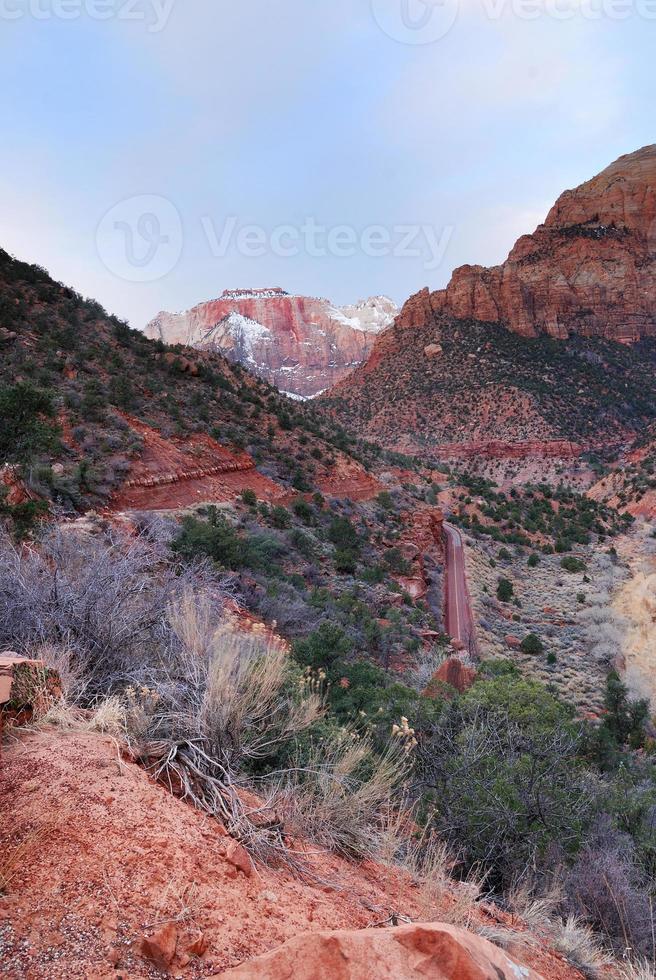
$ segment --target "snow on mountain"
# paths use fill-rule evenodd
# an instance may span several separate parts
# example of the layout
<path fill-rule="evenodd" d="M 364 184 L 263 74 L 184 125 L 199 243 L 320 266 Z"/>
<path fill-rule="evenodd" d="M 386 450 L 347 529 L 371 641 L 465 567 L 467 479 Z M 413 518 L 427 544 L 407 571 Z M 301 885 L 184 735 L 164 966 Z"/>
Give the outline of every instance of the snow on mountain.
<path fill-rule="evenodd" d="M 226 290 L 218 299 L 203 303 L 182 314 L 160 313 L 146 328 L 146 334 L 170 344 L 186 344 L 202 349 L 214 349 L 241 363 L 287 393 L 305 398 L 313 397 L 332 386 L 367 358 L 376 335 L 392 323 L 398 311 L 392 300 L 383 296 L 362 300 L 351 306 L 338 307 L 323 298 L 292 295 L 279 288 Z"/>

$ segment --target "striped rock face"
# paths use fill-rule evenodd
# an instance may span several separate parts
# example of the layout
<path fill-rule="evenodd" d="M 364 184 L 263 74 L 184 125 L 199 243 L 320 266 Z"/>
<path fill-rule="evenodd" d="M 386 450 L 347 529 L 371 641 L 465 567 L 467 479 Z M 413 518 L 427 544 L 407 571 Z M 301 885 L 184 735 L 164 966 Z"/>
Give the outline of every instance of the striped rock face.
<path fill-rule="evenodd" d="M 469 265 L 456 269 L 447 289 L 411 299 L 402 312 L 400 321 L 413 321 L 428 302 L 433 312 L 447 314 L 457 318 L 499 323 L 513 332 L 531 338 L 543 333 L 562 340 L 574 333 L 628 343 L 656 334 L 656 144 L 620 158 L 598 175 L 573 190 L 564 191 L 538 230 L 519 239 L 504 264 L 491 268 Z"/>
<path fill-rule="evenodd" d="M 162 312 L 144 328 L 147 336 L 171 344 L 185 344 L 202 350 L 217 351 L 240 363 L 284 392 L 299 399 L 311 398 L 335 384 L 368 357 L 377 334 L 391 324 L 399 310 L 388 297 L 374 297 L 349 307 L 335 307 L 326 299 L 287 294 L 283 289 L 227 290 L 217 299 L 201 304 L 183 313 Z"/>

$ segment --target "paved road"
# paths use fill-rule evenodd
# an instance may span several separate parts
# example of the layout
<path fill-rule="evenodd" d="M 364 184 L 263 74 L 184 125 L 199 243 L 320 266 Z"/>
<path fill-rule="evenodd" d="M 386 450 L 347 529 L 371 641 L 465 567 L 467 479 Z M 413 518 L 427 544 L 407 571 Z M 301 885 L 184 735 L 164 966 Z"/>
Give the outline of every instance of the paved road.
<path fill-rule="evenodd" d="M 467 582 L 464 549 L 462 537 L 460 530 L 444 522 L 444 530 L 446 541 L 445 615 L 446 632 L 474 658 L 477 654 L 475 628 Z"/>

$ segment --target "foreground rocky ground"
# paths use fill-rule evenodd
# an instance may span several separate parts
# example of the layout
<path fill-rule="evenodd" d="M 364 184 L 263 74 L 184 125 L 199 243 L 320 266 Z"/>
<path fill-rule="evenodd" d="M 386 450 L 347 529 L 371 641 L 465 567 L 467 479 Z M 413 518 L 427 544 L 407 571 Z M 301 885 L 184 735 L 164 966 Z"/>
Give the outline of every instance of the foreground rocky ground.
<path fill-rule="evenodd" d="M 505 976 L 529 977 L 529 967 L 548 980 L 564 980 L 581 976 L 537 936 L 529 936 L 521 922 L 484 903 L 473 904 L 455 884 L 437 894 L 425 892 L 409 874 L 376 863 L 353 864 L 328 853 L 308 855 L 313 877 L 303 881 L 286 869 L 256 868 L 214 821 L 210 821 L 151 781 L 143 770 L 125 758 L 116 739 L 94 732 L 47 727 L 18 733 L 3 748 L 0 788 L 2 867 L 13 866 L 11 881 L 0 903 L 0 958 L 3 976 L 11 980 L 153 978 L 166 974 L 194 978 L 217 975 L 307 932 L 314 934 L 328 930 L 362 930 L 372 976 L 385 976 L 385 928 L 403 923 L 448 920 L 471 931 L 516 929 L 506 954 L 497 949 L 497 962 L 512 959 Z M 279 971 L 243 968 L 235 976 L 343 976 L 342 972 L 286 973 L 283 959 Z M 415 935 L 414 971 L 407 976 L 442 976 L 420 966 L 428 954 Z M 444 961 L 456 965 L 444 976 L 499 976 L 503 973 L 460 973 L 452 954 Z M 474 934 L 467 941 L 481 957 L 487 946 Z"/>

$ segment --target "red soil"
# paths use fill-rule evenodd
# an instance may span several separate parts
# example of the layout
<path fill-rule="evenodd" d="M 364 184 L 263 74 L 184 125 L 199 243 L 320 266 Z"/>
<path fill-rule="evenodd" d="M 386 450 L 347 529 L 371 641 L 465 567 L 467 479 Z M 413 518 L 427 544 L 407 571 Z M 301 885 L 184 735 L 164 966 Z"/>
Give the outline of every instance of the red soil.
<path fill-rule="evenodd" d="M 111 500 L 110 510 L 171 510 L 207 502 L 231 502 L 245 489 L 253 489 L 260 500 L 273 501 L 283 496 L 284 488 L 257 472 L 250 456 L 244 452 L 232 452 L 205 434 L 199 433 L 183 438 L 175 437 L 166 439 L 155 430 L 130 417 L 128 422 L 143 441 L 143 451 L 131 470 L 128 479 Z"/>
<path fill-rule="evenodd" d="M 258 868 L 249 878 L 225 857 L 231 845 L 219 826 L 153 783 L 143 770 L 121 758 L 117 744 L 109 737 L 44 729 L 23 734 L 6 749 L 0 781 L 0 855 L 22 845 L 19 873 L 0 902 L 0 958 L 3 976 L 10 980 L 99 980 L 116 976 L 129 980 L 162 975 L 140 955 L 142 940 L 172 921 L 176 929 L 178 957 L 173 967 L 173 975 L 196 978 L 217 973 L 279 945 L 300 932 L 340 928 L 365 928 L 388 922 L 395 914 L 421 919 L 417 891 L 407 875 L 370 863 L 355 865 L 328 853 L 313 859 L 322 884 L 310 884 L 295 878 L 287 871 Z M 565 980 L 579 976 L 561 958 L 541 949 L 512 953 L 549 980 Z M 510 922 L 507 916 L 491 907 L 479 906 L 474 913 L 489 924 Z M 185 964 L 188 950 L 202 932 L 208 951 Z"/>

